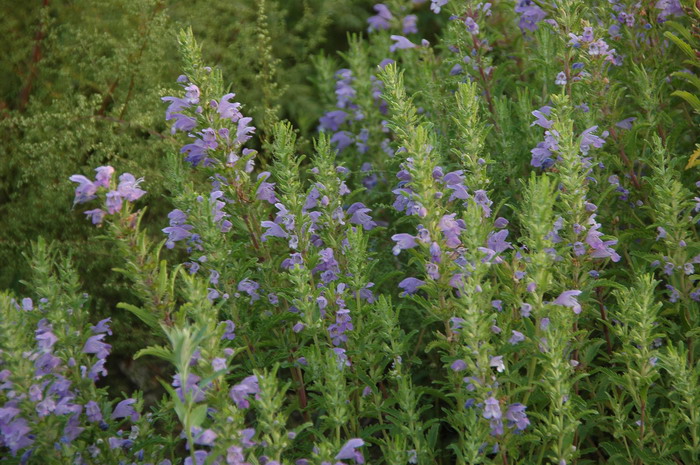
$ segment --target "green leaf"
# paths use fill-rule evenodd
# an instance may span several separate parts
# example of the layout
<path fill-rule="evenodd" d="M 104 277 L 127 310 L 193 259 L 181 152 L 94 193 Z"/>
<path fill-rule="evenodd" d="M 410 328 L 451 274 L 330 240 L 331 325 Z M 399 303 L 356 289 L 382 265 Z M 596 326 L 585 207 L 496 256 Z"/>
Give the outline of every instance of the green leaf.
<path fill-rule="evenodd" d="M 201 404 L 196 407 L 191 413 L 190 418 L 190 427 L 199 427 L 205 421 L 208 406 L 205 404 Z"/>
<path fill-rule="evenodd" d="M 665 31 L 664 36 L 675 43 L 683 52 L 693 59 L 697 59 L 693 49 L 690 45 L 674 34 L 669 31 Z"/>
<path fill-rule="evenodd" d="M 127 310 L 132 313 L 136 316 L 151 328 L 156 329 L 160 332 L 161 328 L 160 327 L 159 318 L 151 312 L 144 309 L 128 303 L 121 302 L 117 304 L 117 308 L 123 309 Z"/>
<path fill-rule="evenodd" d="M 163 346 L 150 346 L 140 350 L 135 354 L 133 358 L 137 359 L 143 356 L 149 355 L 157 357 L 167 361 L 173 362 L 172 352 L 167 348 Z"/>
<path fill-rule="evenodd" d="M 682 98 L 692 106 L 695 111 L 700 113 L 700 99 L 694 95 L 686 91 L 678 90 L 671 93 L 672 96 L 677 96 Z"/>
<path fill-rule="evenodd" d="M 700 79 L 697 75 L 691 74 L 687 72 L 673 72 L 675 73 L 671 73 L 671 76 L 679 78 L 687 81 L 693 85 L 700 91 Z"/>

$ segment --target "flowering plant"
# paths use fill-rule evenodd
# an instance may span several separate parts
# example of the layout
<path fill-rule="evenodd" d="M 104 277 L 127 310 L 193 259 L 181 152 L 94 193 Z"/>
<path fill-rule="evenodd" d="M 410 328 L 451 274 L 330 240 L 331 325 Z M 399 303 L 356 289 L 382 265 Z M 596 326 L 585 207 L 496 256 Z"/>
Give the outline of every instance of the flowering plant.
<path fill-rule="evenodd" d="M 139 392 L 117 398 L 103 386 L 113 335 L 110 318 L 91 323 L 76 273 L 42 241 L 33 253 L 30 298 L 1 294 L 0 311 L 0 448 L 9 463 L 257 464 L 446 463 L 475 464 L 694 463 L 700 460 L 700 371 L 696 354 L 700 292 L 695 266 L 700 260 L 698 185 L 683 157 L 695 149 L 697 118 L 686 103 L 690 91 L 667 103 L 676 86 L 694 84 L 693 78 L 670 79 L 689 47 L 687 23 L 700 10 L 680 2 L 554 1 L 391 0 L 374 6 L 364 39 L 351 35 L 343 69 L 321 56 L 315 64 L 333 93 L 311 144 L 287 121 L 273 121 L 266 136 L 261 136 L 247 110 L 225 86 L 222 71 L 205 65 L 201 48 L 190 29 L 178 36 L 184 64 L 175 95 L 161 97 L 170 132 L 167 179 L 172 211 L 160 219 L 160 236 L 143 227 L 148 180 L 100 166 L 94 180 L 76 173 L 75 205 L 99 201 L 99 207 L 84 212 L 113 248 L 118 273 L 129 282 L 133 299 L 115 306 L 134 315 L 151 338 L 133 358 L 158 360 L 162 390 L 150 401 Z M 438 33 L 423 39 L 429 21 L 439 24 Z"/>

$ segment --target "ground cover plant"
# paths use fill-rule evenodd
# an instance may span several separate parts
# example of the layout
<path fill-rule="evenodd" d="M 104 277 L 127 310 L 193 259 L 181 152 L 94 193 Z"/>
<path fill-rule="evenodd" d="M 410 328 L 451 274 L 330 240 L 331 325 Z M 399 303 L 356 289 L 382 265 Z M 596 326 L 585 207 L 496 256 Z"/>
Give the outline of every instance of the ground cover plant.
<path fill-rule="evenodd" d="M 279 11 L 262 1 L 241 13 L 240 31 L 257 31 L 238 53 L 260 65 L 250 79 L 232 78 L 206 56 L 208 47 L 218 48 L 213 61 L 238 63 L 217 35 L 183 28 L 172 46 L 171 83 L 156 89 L 134 77 L 123 98 L 164 118 L 159 126 L 141 119 L 138 130 L 109 134 L 107 147 L 147 147 L 158 161 L 103 156 L 100 147 L 62 179 L 48 216 L 90 226 L 110 273 L 88 273 L 92 249 L 39 238 L 26 255 L 31 275 L 0 295 L 0 462 L 60 464 L 553 464 L 691 464 L 700 462 L 700 371 L 698 367 L 700 182 L 697 173 L 700 157 L 699 5 L 693 1 L 531 0 L 480 2 L 472 0 L 391 0 L 371 6 L 344 1 L 366 19 L 363 32 L 350 32 L 340 53 L 316 52 L 324 37 L 308 32 L 329 5 L 311 1 L 279 23 L 265 19 Z M 40 113 L 22 114 L 32 101 L 21 93 L 2 123 L 31 140 L 12 139 L 13 147 L 73 146 L 81 141 L 30 128 Z M 120 343 L 123 373 L 148 360 L 147 383 L 120 393 L 110 352 Z M 126 125 L 124 100 L 93 99 L 111 124 Z M 284 70 L 288 71 L 306 111 L 285 111 Z M 165 46 L 163 37 L 140 30 L 142 50 Z M 275 25 L 297 25 L 287 43 L 274 45 Z M 100 297 L 101 287 L 122 283 L 118 303 Z M 274 53 L 280 46 L 292 47 L 287 64 Z M 139 77 L 139 55 L 123 55 Z M 88 125 L 87 135 L 99 146 L 100 128 Z M 167 6 L 153 1 L 153 19 Z M 155 166 L 160 177 L 155 190 L 150 181 Z M 167 30 L 165 17 L 153 24 Z"/>

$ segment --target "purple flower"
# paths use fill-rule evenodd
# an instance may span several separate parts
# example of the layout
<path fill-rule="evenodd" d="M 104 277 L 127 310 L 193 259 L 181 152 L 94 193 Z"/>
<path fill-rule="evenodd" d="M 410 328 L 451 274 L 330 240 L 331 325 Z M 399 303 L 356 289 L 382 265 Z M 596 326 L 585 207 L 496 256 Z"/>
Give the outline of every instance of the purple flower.
<path fill-rule="evenodd" d="M 30 446 L 34 440 L 29 434 L 31 430 L 28 425 L 28 421 L 23 418 L 17 418 L 13 419 L 20 411 L 12 407 L 0 408 L 0 436 L 4 444 L 14 456 L 20 450 Z M 3 416 L 6 418 L 4 421 Z"/>
<path fill-rule="evenodd" d="M 249 303 L 259 300 L 260 297 L 256 290 L 261 286 L 258 283 L 247 278 L 245 278 L 238 283 L 237 290 L 240 292 L 244 292 L 248 294 L 251 298 Z"/>
<path fill-rule="evenodd" d="M 684 12 L 679 1 L 680 0 L 658 0 L 655 5 L 655 9 L 662 9 L 658 16 L 658 20 L 662 22 L 666 20 L 668 16 L 674 15 L 676 16 L 680 16 L 684 15 Z"/>
<path fill-rule="evenodd" d="M 463 73 L 463 67 L 458 63 L 451 68 L 451 69 L 449 74 L 453 76 Z"/>
<path fill-rule="evenodd" d="M 410 14 L 403 18 L 402 23 L 402 34 L 418 33 L 417 22 L 418 19 L 416 15 Z"/>
<path fill-rule="evenodd" d="M 98 404 L 94 401 L 89 401 L 86 405 L 85 412 L 89 422 L 98 423 L 102 421 L 103 419 L 101 410 Z"/>
<path fill-rule="evenodd" d="M 485 217 L 490 217 L 491 213 L 491 206 L 493 202 L 489 199 L 485 190 L 477 190 L 474 194 L 473 200 L 477 205 L 481 206 Z"/>
<path fill-rule="evenodd" d="M 489 365 L 492 368 L 496 368 L 498 372 L 504 372 L 505 370 L 505 365 L 503 361 L 503 356 L 494 356 L 490 358 Z"/>
<path fill-rule="evenodd" d="M 669 302 L 673 303 L 677 302 L 680 298 L 680 294 L 676 288 L 675 288 L 671 285 L 666 285 L 666 288 L 669 292 Z"/>
<path fill-rule="evenodd" d="M 521 15 L 519 23 L 519 27 L 524 32 L 525 30 L 534 31 L 538 28 L 537 24 L 543 20 L 546 16 L 545 12 L 531 0 L 518 0 L 518 1 L 515 7 L 515 12 Z"/>
<path fill-rule="evenodd" d="M 205 398 L 205 392 L 198 384 L 201 378 L 193 373 L 189 373 L 188 377 L 183 390 L 180 374 L 178 373 L 173 376 L 172 386 L 176 388 L 175 391 L 181 401 L 186 403 L 186 396 L 190 395 L 192 400 L 195 402 L 202 402 Z"/>
<path fill-rule="evenodd" d="M 130 202 L 134 202 L 147 192 L 137 187 L 143 180 L 143 178 L 136 179 L 131 173 L 124 173 L 119 178 L 119 183 L 117 190 L 120 196 Z"/>
<path fill-rule="evenodd" d="M 215 102 L 213 102 L 216 109 L 218 113 L 222 119 L 229 119 L 235 123 L 242 118 L 242 113 L 241 115 L 240 108 L 241 104 L 237 102 L 230 103 L 230 100 L 235 97 L 235 93 L 230 93 L 223 96 L 218 104 Z"/>
<path fill-rule="evenodd" d="M 452 370 L 456 372 L 465 370 L 467 367 L 466 363 L 464 360 L 458 359 L 453 362 L 450 367 Z"/>
<path fill-rule="evenodd" d="M 339 131 L 332 136 L 330 140 L 331 144 L 334 144 L 338 152 L 341 152 L 348 147 L 352 145 L 354 141 L 352 138 L 353 134 L 347 131 Z"/>
<path fill-rule="evenodd" d="M 72 175 L 69 179 L 70 181 L 75 182 L 79 184 L 75 190 L 75 195 L 74 204 L 78 204 L 87 202 L 97 197 L 95 194 L 99 185 L 95 184 L 83 175 Z"/>
<path fill-rule="evenodd" d="M 94 183 L 95 186 L 102 187 L 109 189 L 112 176 L 115 171 L 112 166 L 102 166 L 95 169 L 97 173 L 96 177 L 96 181 Z"/>
<path fill-rule="evenodd" d="M 342 124 L 344 123 L 348 116 L 346 112 L 342 110 L 335 110 L 326 113 L 325 115 L 321 117 L 319 121 L 321 129 L 328 130 L 333 132 L 337 132 Z"/>
<path fill-rule="evenodd" d="M 350 217 L 350 222 L 357 225 L 362 225 L 365 230 L 371 230 L 377 225 L 367 213 L 372 211 L 368 208 L 361 202 L 357 202 L 348 207 L 346 214 Z"/>
<path fill-rule="evenodd" d="M 583 155 L 587 155 L 589 151 L 591 146 L 596 148 L 600 148 L 605 144 L 605 139 L 608 135 L 607 131 L 602 132 L 601 137 L 591 134 L 597 130 L 598 126 L 593 126 L 585 130 L 581 135 L 580 148 Z"/>
<path fill-rule="evenodd" d="M 509 338 L 509 343 L 515 345 L 525 340 L 525 336 L 522 333 L 515 330 L 512 330 L 512 335 L 510 339 Z"/>
<path fill-rule="evenodd" d="M 380 3 L 375 5 L 374 4 L 374 9 L 377 13 L 377 14 L 368 18 L 367 21 L 369 25 L 368 32 L 371 32 L 375 30 L 384 30 L 388 29 L 390 25 L 389 22 L 393 17 L 393 16 L 386 5 Z"/>
<path fill-rule="evenodd" d="M 106 214 L 106 212 L 101 209 L 92 209 L 94 210 L 89 210 L 84 212 L 84 214 L 88 216 L 91 220 L 93 224 L 98 225 L 96 224 L 101 224 Z"/>
<path fill-rule="evenodd" d="M 555 82 L 556 85 L 560 85 L 562 86 L 566 85 L 567 81 L 566 74 L 563 72 L 559 72 L 556 77 Z"/>
<path fill-rule="evenodd" d="M 207 451 L 199 450 L 194 452 L 194 462 L 191 457 L 187 457 L 184 462 L 184 465 L 204 465 L 209 454 Z"/>
<path fill-rule="evenodd" d="M 477 23 L 475 22 L 473 18 L 468 16 L 465 20 L 464 22 L 467 29 L 469 33 L 473 35 L 477 35 L 479 32 L 479 27 Z"/>
<path fill-rule="evenodd" d="M 390 37 L 395 43 L 390 46 L 390 52 L 393 52 L 398 49 L 404 49 L 415 48 L 417 45 L 411 42 L 410 40 L 403 36 L 397 35 L 391 35 Z"/>
<path fill-rule="evenodd" d="M 502 414 L 499 401 L 493 397 L 489 397 L 484 401 L 483 417 L 486 419 L 493 419 L 497 420 L 501 418 Z"/>
<path fill-rule="evenodd" d="M 340 460 L 351 459 L 360 464 L 364 464 L 364 458 L 361 452 L 356 449 L 365 445 L 363 440 L 358 438 L 354 438 L 349 440 L 344 444 L 339 452 L 335 457 L 336 460 Z"/>
<path fill-rule="evenodd" d="M 24 298 L 23 297 L 21 304 L 22 310 L 27 311 L 32 311 L 34 307 L 32 299 L 28 297 Z"/>
<path fill-rule="evenodd" d="M 561 293 L 553 302 L 555 304 L 565 306 L 573 309 L 575 314 L 580 314 L 582 309 L 581 305 L 579 303 L 575 298 L 583 292 L 579 290 L 569 290 Z"/>
<path fill-rule="evenodd" d="M 209 429 L 204 429 L 194 426 L 196 427 L 192 427 L 192 435 L 194 440 L 194 444 L 206 446 L 213 446 L 215 441 L 218 436 L 213 430 Z"/>
<path fill-rule="evenodd" d="M 621 258 L 611 246 L 616 244 L 618 240 L 612 240 L 604 241 L 599 238 L 603 235 L 598 229 L 602 226 L 594 220 L 596 215 L 591 215 L 588 221 L 589 227 L 585 242 L 593 249 L 590 256 L 594 258 L 609 258 L 614 262 L 618 262 Z"/>
<path fill-rule="evenodd" d="M 339 369 L 342 369 L 343 366 L 351 366 L 351 363 L 347 356 L 345 348 L 341 348 L 337 347 L 332 349 L 336 357 L 338 364 Z"/>
<path fill-rule="evenodd" d="M 403 280 L 399 283 L 399 287 L 405 291 L 401 294 L 404 296 L 407 295 L 411 295 L 415 293 L 419 287 L 423 286 L 426 282 L 416 278 L 410 277 Z"/>
<path fill-rule="evenodd" d="M 185 116 L 181 112 L 189 108 L 191 104 L 188 100 L 171 96 L 167 96 L 160 99 L 165 102 L 171 102 L 168 108 L 165 113 L 165 117 L 166 121 Z M 175 132 L 173 129 L 173 133 Z"/>
<path fill-rule="evenodd" d="M 187 132 L 192 131 L 196 127 L 197 121 L 195 118 L 179 113 L 175 113 L 165 120 L 170 120 L 174 119 L 175 121 L 172 126 L 171 130 L 171 134 L 175 134 L 176 131 L 180 131 Z"/>
<path fill-rule="evenodd" d="M 391 239 L 397 243 L 392 250 L 394 255 L 399 255 L 400 251 L 416 247 L 418 245 L 415 237 L 409 234 L 403 233 L 392 235 Z"/>
<path fill-rule="evenodd" d="M 187 100 L 190 104 L 198 104 L 201 93 L 197 85 L 192 84 L 185 87 L 185 96 Z"/>
<path fill-rule="evenodd" d="M 520 310 L 521 316 L 525 318 L 529 317 L 531 313 L 532 307 L 531 305 L 527 303 L 523 303 L 521 306 Z"/>
<path fill-rule="evenodd" d="M 100 376 L 107 376 L 107 370 L 105 367 L 105 359 L 98 359 L 92 367 L 90 367 L 90 371 L 88 372 L 87 377 L 94 381 L 100 380 Z"/>
<path fill-rule="evenodd" d="M 232 387 L 229 393 L 230 397 L 236 404 L 237 408 L 248 408 L 250 404 L 247 397 L 252 394 L 256 394 L 260 393 L 257 376 L 253 375 L 248 377 L 247 377 L 238 384 Z"/>
<path fill-rule="evenodd" d="M 98 322 L 96 326 L 91 326 L 91 331 L 95 334 L 107 333 L 108 335 L 112 335 L 112 332 L 109 326 L 110 322 L 111 322 L 111 318 L 107 318 Z"/>
<path fill-rule="evenodd" d="M 347 342 L 347 336 L 344 332 L 354 329 L 350 315 L 350 311 L 347 309 L 341 309 L 336 312 L 336 322 L 328 326 L 328 331 L 332 341 L 335 346 L 340 346 L 342 343 Z"/>
<path fill-rule="evenodd" d="M 620 121 L 615 124 L 615 126 L 621 129 L 630 130 L 632 127 L 633 122 L 638 118 L 635 117 L 631 117 Z"/>
<path fill-rule="evenodd" d="M 463 220 L 455 220 L 456 213 L 444 215 L 440 220 L 438 226 L 443 233 L 445 238 L 446 245 L 451 248 L 457 248 L 461 243 L 459 237 L 462 231 L 466 229 L 466 226 Z"/>
<path fill-rule="evenodd" d="M 544 106 L 539 109 L 532 112 L 532 115 L 537 118 L 530 126 L 537 125 L 545 129 L 551 129 L 553 125 L 553 121 L 547 120 L 545 116 L 547 116 L 551 113 L 552 107 Z"/>
<path fill-rule="evenodd" d="M 509 233 L 506 229 L 502 230 L 490 235 L 487 241 L 488 248 L 492 249 L 495 253 L 499 253 L 504 251 L 512 247 L 510 243 L 505 240 Z"/>
<path fill-rule="evenodd" d="M 98 359 L 105 359 L 109 354 L 111 349 L 111 345 L 106 343 L 102 342 L 106 335 L 104 334 L 99 334 L 89 337 L 83 348 L 83 352 L 87 354 L 95 354 Z"/>
<path fill-rule="evenodd" d="M 136 400 L 132 398 L 128 398 L 118 403 L 115 407 L 112 413 L 111 417 L 112 419 L 129 418 L 133 421 L 137 421 L 140 415 L 133 407 L 136 402 Z"/>
<path fill-rule="evenodd" d="M 510 426 L 515 426 L 517 430 L 521 431 L 525 429 L 530 423 L 525 412 L 526 406 L 520 403 L 515 403 L 508 406 L 506 413 L 506 419 L 511 422 Z"/>
<path fill-rule="evenodd" d="M 268 237 L 274 237 L 287 238 L 288 234 L 276 223 L 272 221 L 262 221 L 261 224 L 262 227 L 267 229 L 261 237 L 262 241 L 265 242 Z"/>
<path fill-rule="evenodd" d="M 692 263 L 688 262 L 683 265 L 683 269 L 685 274 L 688 275 L 690 275 L 694 273 L 695 272 L 694 267 L 694 266 Z"/>
<path fill-rule="evenodd" d="M 255 132 L 256 128 L 248 124 L 252 122 L 252 117 L 243 117 L 238 120 L 236 140 L 239 145 L 242 145 L 250 139 L 252 138 L 251 134 Z"/>
<path fill-rule="evenodd" d="M 179 209 L 175 209 L 168 214 L 170 226 L 162 229 L 164 233 L 168 234 L 168 238 L 166 242 L 166 247 L 170 249 L 174 248 L 176 242 L 192 236 L 191 230 L 194 229 L 192 225 L 184 224 L 187 220 L 187 215 Z"/>
<path fill-rule="evenodd" d="M 236 327 L 234 322 L 230 320 L 225 320 L 225 321 L 221 323 L 224 324 L 226 328 L 225 329 L 224 333 L 221 338 L 221 339 L 226 340 L 231 340 L 235 339 L 235 334 L 234 332 Z"/>
<path fill-rule="evenodd" d="M 275 183 L 269 183 L 265 181 L 270 177 L 270 173 L 265 171 L 260 173 L 257 177 L 258 182 L 262 179 L 260 183 L 256 192 L 256 197 L 260 200 L 264 200 L 274 205 L 278 200 L 275 195 L 274 186 L 275 188 Z"/>
<path fill-rule="evenodd" d="M 107 210 L 109 214 L 113 214 L 121 210 L 123 201 L 121 195 L 116 191 L 109 191 L 106 196 L 106 204 Z"/>
<path fill-rule="evenodd" d="M 439 14 L 441 10 L 441 7 L 447 4 L 449 0 L 431 0 L 431 4 L 430 8 L 435 14 Z"/>
<path fill-rule="evenodd" d="M 44 353 L 48 353 L 52 351 L 52 347 L 58 341 L 57 337 L 53 334 L 52 329 L 52 325 L 45 319 L 43 319 L 38 322 L 38 328 L 35 332 L 35 338 L 40 351 Z"/>

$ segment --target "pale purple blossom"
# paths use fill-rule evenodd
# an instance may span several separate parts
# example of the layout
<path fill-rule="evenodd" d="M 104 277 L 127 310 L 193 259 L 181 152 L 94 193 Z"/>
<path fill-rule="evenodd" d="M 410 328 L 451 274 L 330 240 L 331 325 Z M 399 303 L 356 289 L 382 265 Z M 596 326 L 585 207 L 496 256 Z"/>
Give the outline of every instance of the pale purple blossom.
<path fill-rule="evenodd" d="M 112 419 L 129 418 L 133 421 L 135 421 L 140 417 L 139 413 L 132 407 L 136 402 L 136 400 L 132 398 L 128 398 L 118 403 L 115 407 L 112 413 L 111 417 Z"/>
<path fill-rule="evenodd" d="M 505 417 L 509 421 L 511 426 L 515 426 L 517 430 L 521 431 L 527 428 L 531 424 L 525 412 L 526 406 L 520 403 L 515 403 L 508 406 Z"/>
<path fill-rule="evenodd" d="M 515 345 L 525 340 L 525 338 L 524 334 L 518 331 L 514 330 L 512 330 L 512 335 L 509 341 L 510 344 Z"/>
<path fill-rule="evenodd" d="M 367 19 L 369 26 L 367 30 L 371 32 L 375 30 L 384 30 L 389 29 L 390 25 L 390 21 L 394 18 L 387 6 L 381 3 L 374 5 L 374 10 L 378 13 L 372 16 Z"/>
<path fill-rule="evenodd" d="M 554 304 L 561 305 L 567 307 L 572 308 L 575 314 L 581 314 L 582 308 L 576 298 L 578 296 L 583 292 L 579 290 L 568 290 L 561 293 L 553 302 Z"/>
<path fill-rule="evenodd" d="M 397 50 L 413 48 L 417 47 L 417 45 L 413 43 L 408 39 L 406 37 L 398 35 L 391 35 L 390 38 L 395 42 L 390 47 L 390 52 L 393 52 Z"/>
<path fill-rule="evenodd" d="M 416 278 L 410 277 L 406 278 L 399 283 L 399 287 L 405 291 L 401 295 L 411 295 L 415 293 L 421 286 L 425 285 L 425 281 Z"/>
<path fill-rule="evenodd" d="M 361 452 L 356 449 L 365 445 L 363 440 L 359 438 L 354 438 L 349 440 L 343 445 L 341 449 L 335 457 L 336 460 L 354 460 L 358 464 L 364 464 L 364 458 Z"/>
<path fill-rule="evenodd" d="M 236 404 L 237 408 L 248 408 L 250 404 L 248 399 L 248 395 L 260 393 L 257 376 L 253 375 L 248 377 L 247 377 L 238 384 L 232 387 L 229 394 L 231 398 Z"/>
<path fill-rule="evenodd" d="M 498 420 L 502 417 L 502 413 L 500 407 L 500 402 L 494 397 L 488 397 L 484 402 L 483 417 L 486 419 L 494 419 Z"/>

